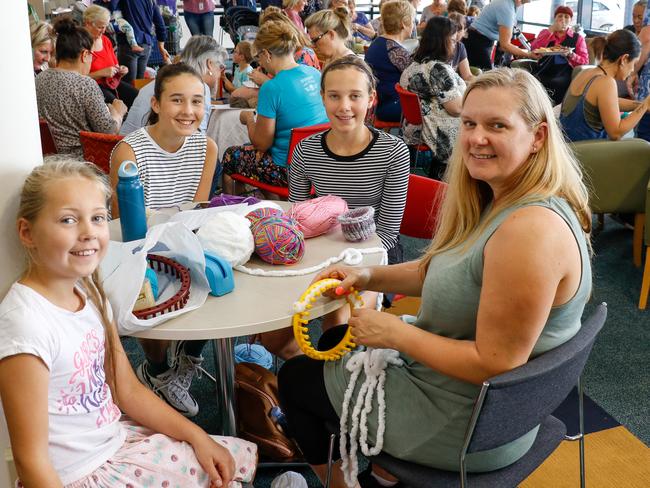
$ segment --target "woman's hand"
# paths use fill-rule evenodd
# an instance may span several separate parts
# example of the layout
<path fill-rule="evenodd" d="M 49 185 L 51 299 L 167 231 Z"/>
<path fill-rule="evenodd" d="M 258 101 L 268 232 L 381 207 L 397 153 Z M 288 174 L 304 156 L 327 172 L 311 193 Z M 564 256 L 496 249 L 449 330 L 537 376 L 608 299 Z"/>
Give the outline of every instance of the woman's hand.
<path fill-rule="evenodd" d="M 217 443 L 207 435 L 203 435 L 191 443 L 198 461 L 207 474 L 211 482 L 210 487 L 227 487 L 233 478 L 235 469 L 235 462 L 232 456 L 228 450 Z"/>
<path fill-rule="evenodd" d="M 353 339 L 356 344 L 376 348 L 385 348 L 398 349 L 398 338 L 401 330 L 407 326 L 404 322 L 394 315 L 366 308 L 352 310 L 348 323 Z"/>
<path fill-rule="evenodd" d="M 101 69 L 95 72 L 99 77 L 111 78 L 112 77 L 117 73 L 119 68 L 116 66 L 112 66 Z"/>
<path fill-rule="evenodd" d="M 126 106 L 122 100 L 118 99 L 114 99 L 110 106 L 114 111 L 117 114 L 123 117 L 127 112 L 128 110 Z"/>
<path fill-rule="evenodd" d="M 126 76 L 124 75 L 128 74 L 129 70 L 127 66 L 122 65 L 120 66 L 119 67 L 119 72 L 121 76 Z"/>
<path fill-rule="evenodd" d="M 270 78 L 261 71 L 259 67 L 249 74 L 249 78 L 259 86 L 260 86 L 270 79 Z"/>
<path fill-rule="evenodd" d="M 326 269 L 320 273 L 313 279 L 312 284 L 318 281 L 329 278 L 341 280 L 342 282 L 337 289 L 341 288 L 344 293 L 348 293 L 352 287 L 357 290 L 361 291 L 366 289 L 370 281 L 371 275 L 371 269 L 366 267 L 355 267 L 333 266 Z M 329 294 L 328 296 L 336 297 L 335 295 Z"/>

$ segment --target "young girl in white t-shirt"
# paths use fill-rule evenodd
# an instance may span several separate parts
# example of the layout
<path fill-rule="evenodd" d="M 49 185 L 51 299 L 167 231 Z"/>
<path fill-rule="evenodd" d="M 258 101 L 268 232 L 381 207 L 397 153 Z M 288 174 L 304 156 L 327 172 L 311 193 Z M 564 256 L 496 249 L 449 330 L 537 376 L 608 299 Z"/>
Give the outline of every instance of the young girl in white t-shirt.
<path fill-rule="evenodd" d="M 255 472 L 256 448 L 254 444 L 236 438 L 212 437 L 178 413 L 138 381 L 122 348 L 107 300 L 98 278 L 98 266 L 106 252 L 109 239 L 107 212 L 110 187 L 91 164 L 74 161 L 57 161 L 37 167 L 27 178 L 21 194 L 17 223 L 18 235 L 27 255 L 27 271 L 11 288 L 0 305 L 0 391 L 19 480 L 16 486 L 92 488 L 113 486 L 226 487 L 232 480 L 235 487 L 251 480 Z"/>

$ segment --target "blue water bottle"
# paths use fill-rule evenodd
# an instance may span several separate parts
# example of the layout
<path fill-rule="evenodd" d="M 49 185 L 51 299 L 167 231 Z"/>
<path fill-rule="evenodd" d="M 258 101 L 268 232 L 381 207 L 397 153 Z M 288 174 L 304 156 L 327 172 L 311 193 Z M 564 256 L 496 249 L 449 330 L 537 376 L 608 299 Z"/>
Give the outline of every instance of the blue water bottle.
<path fill-rule="evenodd" d="M 142 239 L 146 236 L 147 229 L 145 205 L 144 202 L 144 190 L 139 178 L 137 166 L 133 161 L 127 160 L 120 165 L 118 172 L 119 181 L 117 185 L 117 197 L 120 215 L 120 221 L 122 232 L 122 238 L 124 242 Z"/>

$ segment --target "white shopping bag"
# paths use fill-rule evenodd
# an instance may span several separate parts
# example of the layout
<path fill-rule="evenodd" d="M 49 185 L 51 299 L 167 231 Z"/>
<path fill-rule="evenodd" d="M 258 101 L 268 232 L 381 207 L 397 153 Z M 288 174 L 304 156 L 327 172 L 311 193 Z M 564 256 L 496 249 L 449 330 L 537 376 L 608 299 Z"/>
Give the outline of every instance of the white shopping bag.
<path fill-rule="evenodd" d="M 107 254 L 101 264 L 101 274 L 103 278 L 103 285 L 111 305 L 120 336 L 148 329 L 179 315 L 200 307 L 206 300 L 209 290 L 209 286 L 205 273 L 205 260 L 203 250 L 197 236 L 180 222 L 170 222 L 150 227 L 144 240 L 124 243 L 110 240 Z M 190 298 L 184 308 L 144 320 L 138 319 L 133 315 L 132 310 L 142 286 L 147 266 L 146 256 L 150 253 L 164 256 L 175 260 L 190 270 L 191 279 Z M 174 280 L 166 280 L 159 277 L 160 295 L 156 303 L 160 303 L 175 294 L 179 286 Z"/>

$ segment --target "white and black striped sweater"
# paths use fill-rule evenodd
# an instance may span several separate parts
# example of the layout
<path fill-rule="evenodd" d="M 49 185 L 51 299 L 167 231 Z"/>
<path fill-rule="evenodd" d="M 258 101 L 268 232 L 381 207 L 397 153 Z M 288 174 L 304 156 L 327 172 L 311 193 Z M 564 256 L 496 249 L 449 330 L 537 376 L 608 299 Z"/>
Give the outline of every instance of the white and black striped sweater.
<path fill-rule="evenodd" d="M 369 145 L 360 153 L 352 156 L 339 156 L 330 151 L 325 141 L 325 137 L 328 131 L 311 136 L 301 141 L 295 148 L 289 168 L 289 177 L 290 201 L 295 202 L 309 199 L 312 185 L 317 196 L 336 195 L 347 201 L 349 207 L 374 206 L 377 233 L 386 249 L 390 249 L 396 244 L 405 206 L 410 165 L 408 148 L 401 140 L 389 134 L 371 128 L 373 137 Z"/>

